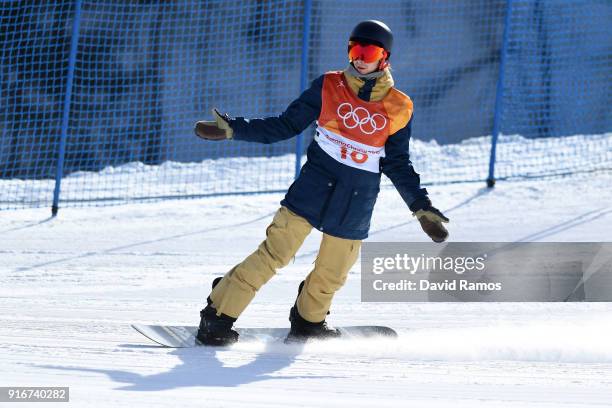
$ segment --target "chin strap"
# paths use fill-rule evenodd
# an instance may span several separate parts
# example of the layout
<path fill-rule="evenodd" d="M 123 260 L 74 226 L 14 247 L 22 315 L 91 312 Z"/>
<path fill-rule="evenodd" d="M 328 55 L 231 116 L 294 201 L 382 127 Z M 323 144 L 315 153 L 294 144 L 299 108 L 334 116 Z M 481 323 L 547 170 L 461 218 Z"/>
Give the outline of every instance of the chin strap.
<path fill-rule="evenodd" d="M 381 71 L 388 67 L 389 65 L 389 64 L 387 60 L 389 55 L 387 51 L 385 50 L 383 53 L 383 57 L 380 62 L 378 66 L 378 70 Z"/>

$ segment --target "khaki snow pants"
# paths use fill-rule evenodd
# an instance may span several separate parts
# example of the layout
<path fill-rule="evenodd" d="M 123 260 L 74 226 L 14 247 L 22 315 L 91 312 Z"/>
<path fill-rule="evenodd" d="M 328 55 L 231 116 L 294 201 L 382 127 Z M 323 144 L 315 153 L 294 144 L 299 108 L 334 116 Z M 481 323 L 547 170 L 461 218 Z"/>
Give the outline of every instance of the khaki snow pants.
<path fill-rule="evenodd" d="M 211 292 L 210 298 L 219 315 L 223 314 L 237 319 L 254 297 L 257 291 L 275 274 L 276 270 L 287 265 L 294 256 L 312 229 L 308 221 L 283 206 L 278 210 L 266 231 L 266 238 L 253 253 L 229 271 Z M 306 320 L 312 322 L 320 322 L 324 320 L 329 309 L 334 295 L 345 283 L 349 270 L 353 266 L 357 259 L 361 241 L 338 238 L 324 233 L 314 267 L 307 277 L 303 288 L 297 300 L 298 313 Z"/>

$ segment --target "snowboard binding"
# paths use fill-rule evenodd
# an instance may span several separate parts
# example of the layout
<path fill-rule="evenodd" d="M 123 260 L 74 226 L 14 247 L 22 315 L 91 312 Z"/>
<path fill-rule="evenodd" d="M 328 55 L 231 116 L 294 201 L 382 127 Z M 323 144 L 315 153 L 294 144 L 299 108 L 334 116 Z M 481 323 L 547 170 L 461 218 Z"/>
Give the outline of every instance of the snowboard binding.
<path fill-rule="evenodd" d="M 209 296 L 207 299 L 207 305 L 200 313 L 201 320 L 196 338 L 201 344 L 211 346 L 228 346 L 238 341 L 239 334 L 232 327 L 236 319 L 224 314 L 217 316 L 217 311 L 212 305 L 212 301 Z M 212 285 L 213 289 L 223 277 L 218 277 L 213 280 Z"/>
<path fill-rule="evenodd" d="M 317 340 L 336 338 L 341 335 L 339 330 L 329 326 L 325 320 L 318 322 L 310 322 L 306 320 L 299 314 L 297 306 L 297 297 L 294 305 L 290 310 L 289 319 L 291 326 L 290 330 L 284 342 L 287 344 L 294 343 L 303 343 L 311 339 L 319 339 Z M 298 291 L 298 298 L 304 286 L 304 281 L 302 281 L 299 286 Z"/>

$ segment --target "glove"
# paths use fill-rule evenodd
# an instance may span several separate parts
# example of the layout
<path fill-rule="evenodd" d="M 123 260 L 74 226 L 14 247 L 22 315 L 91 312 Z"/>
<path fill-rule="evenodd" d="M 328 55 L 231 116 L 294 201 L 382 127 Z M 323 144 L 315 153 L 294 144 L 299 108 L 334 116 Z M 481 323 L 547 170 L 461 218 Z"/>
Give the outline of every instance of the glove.
<path fill-rule="evenodd" d="M 216 140 L 214 141 L 230 139 L 233 137 L 233 131 L 229 123 L 231 118 L 226 114 L 221 115 L 216 108 L 213 108 L 212 113 L 213 113 L 214 121 L 200 121 L 196 122 L 194 130 L 195 134 L 199 137 L 208 140 Z"/>
<path fill-rule="evenodd" d="M 443 242 L 447 239 L 449 234 L 447 230 L 443 225 L 443 223 L 448 223 L 449 219 L 445 216 L 436 208 L 432 206 L 430 200 L 426 198 L 418 200 L 409 207 L 413 210 L 413 216 L 416 216 L 424 232 L 435 242 L 439 243 Z"/>

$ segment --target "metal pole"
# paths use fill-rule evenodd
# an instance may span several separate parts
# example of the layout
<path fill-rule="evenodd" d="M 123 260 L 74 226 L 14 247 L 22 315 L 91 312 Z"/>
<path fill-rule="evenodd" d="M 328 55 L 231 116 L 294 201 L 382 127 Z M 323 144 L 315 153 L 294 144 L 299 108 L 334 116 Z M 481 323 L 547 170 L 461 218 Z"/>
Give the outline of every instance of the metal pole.
<path fill-rule="evenodd" d="M 69 57 L 67 78 L 66 83 L 66 90 L 64 100 L 63 114 L 61 126 L 61 132 L 59 149 L 57 161 L 56 176 L 52 208 L 52 216 L 56 216 L 59 209 L 59 200 L 64 163 L 66 143 L 68 131 L 71 103 L 72 89 L 77 50 L 79 35 L 79 30 L 81 15 L 81 0 L 75 0 L 75 10 L 72 30 L 71 45 Z"/>
<path fill-rule="evenodd" d="M 512 6 L 512 0 L 507 0 L 507 12 L 505 18 L 502 45 L 500 53 L 500 62 L 496 93 L 494 117 L 492 133 L 492 140 L 489 167 L 489 172 L 487 180 L 487 186 L 491 189 L 495 184 L 495 179 L 494 175 L 496 155 L 496 149 L 499 133 L 500 133 L 503 107 L 504 89 L 504 81 L 506 60 L 509 34 L 510 30 Z"/>
<path fill-rule="evenodd" d="M 308 80 L 308 56 L 309 46 L 310 30 L 311 8 L 312 4 L 311 0 L 304 0 L 304 8 L 303 31 L 302 43 L 301 62 L 300 91 L 302 92 L 307 88 Z M 301 159 L 303 147 L 303 132 L 297 136 L 296 141 L 295 178 L 298 177 L 301 167 Z"/>

